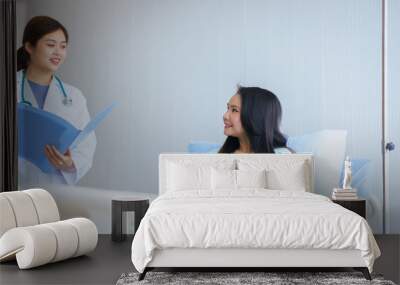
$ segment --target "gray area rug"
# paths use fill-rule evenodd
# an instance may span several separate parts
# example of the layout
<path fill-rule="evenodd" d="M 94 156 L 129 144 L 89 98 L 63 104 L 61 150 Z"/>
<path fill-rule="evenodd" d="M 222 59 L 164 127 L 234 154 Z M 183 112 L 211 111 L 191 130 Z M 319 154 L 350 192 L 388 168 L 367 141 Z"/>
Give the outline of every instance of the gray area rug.
<path fill-rule="evenodd" d="M 373 281 L 366 280 L 361 272 L 148 272 L 144 280 L 138 281 L 139 273 L 123 273 L 115 285 L 136 285 L 155 284 L 159 285 L 168 284 L 176 285 L 193 284 L 211 284 L 215 285 L 220 284 L 224 285 L 241 284 L 282 284 L 286 285 L 297 284 L 326 284 L 331 285 L 364 284 L 395 285 L 393 281 L 384 280 L 381 275 L 372 275 Z"/>

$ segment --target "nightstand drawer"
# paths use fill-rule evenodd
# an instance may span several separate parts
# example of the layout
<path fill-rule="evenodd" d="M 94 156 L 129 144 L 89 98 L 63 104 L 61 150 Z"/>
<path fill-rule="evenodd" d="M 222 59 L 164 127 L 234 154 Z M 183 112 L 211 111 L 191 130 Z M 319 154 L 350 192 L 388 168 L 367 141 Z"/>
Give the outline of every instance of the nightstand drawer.
<path fill-rule="evenodd" d="M 364 218 L 366 218 L 366 200 L 364 199 L 358 199 L 356 200 L 332 200 L 333 202 L 338 204 L 347 209 L 352 211 L 356 213 Z"/>

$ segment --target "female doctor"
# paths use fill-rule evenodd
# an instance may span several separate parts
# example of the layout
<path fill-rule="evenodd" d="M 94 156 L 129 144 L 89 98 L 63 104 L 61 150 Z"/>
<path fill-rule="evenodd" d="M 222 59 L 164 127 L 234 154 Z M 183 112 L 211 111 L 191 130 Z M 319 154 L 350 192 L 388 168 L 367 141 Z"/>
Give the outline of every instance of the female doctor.
<path fill-rule="evenodd" d="M 82 129 L 90 120 L 85 99 L 80 90 L 62 81 L 54 74 L 65 60 L 68 41 L 68 32 L 58 21 L 46 16 L 39 16 L 31 19 L 25 28 L 23 36 L 23 46 L 17 51 L 17 86 L 18 102 L 53 113 L 69 122 L 77 128 Z M 47 145 L 43 151 L 49 161 L 57 170 L 57 174 L 50 174 L 42 172 L 38 167 L 26 160 L 19 158 L 19 184 L 22 188 L 58 183 L 74 185 L 84 176 L 91 167 L 96 146 L 96 137 L 93 133 L 76 147 L 68 150 L 64 153 L 60 153 L 53 145 Z"/>

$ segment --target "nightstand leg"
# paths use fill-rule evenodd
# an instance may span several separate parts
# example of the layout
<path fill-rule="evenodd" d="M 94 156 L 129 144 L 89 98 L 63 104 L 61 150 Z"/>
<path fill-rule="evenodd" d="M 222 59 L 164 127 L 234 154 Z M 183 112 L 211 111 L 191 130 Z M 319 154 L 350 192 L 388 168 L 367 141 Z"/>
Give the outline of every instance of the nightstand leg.
<path fill-rule="evenodd" d="M 112 207 L 112 240 L 115 241 L 121 241 L 123 240 L 122 233 L 122 207 L 121 203 L 115 202 L 113 200 Z"/>

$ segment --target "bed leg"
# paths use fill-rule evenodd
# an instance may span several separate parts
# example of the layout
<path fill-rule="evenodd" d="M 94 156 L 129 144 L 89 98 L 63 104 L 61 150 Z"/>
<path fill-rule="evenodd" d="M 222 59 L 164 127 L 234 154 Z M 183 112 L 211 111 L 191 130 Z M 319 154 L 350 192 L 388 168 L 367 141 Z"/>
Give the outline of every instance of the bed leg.
<path fill-rule="evenodd" d="M 146 267 L 143 272 L 139 274 L 138 281 L 140 281 L 144 279 L 147 272 L 148 271 L 147 267 Z"/>
<path fill-rule="evenodd" d="M 362 272 L 366 280 L 372 280 L 371 276 L 367 267 L 357 267 L 353 269 L 356 269 L 354 270 L 360 271 Z"/>

